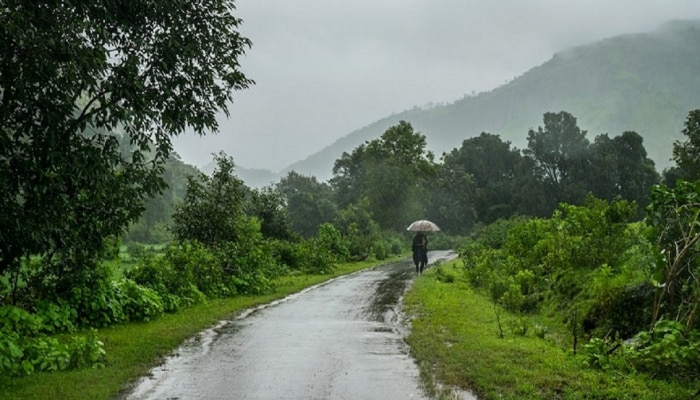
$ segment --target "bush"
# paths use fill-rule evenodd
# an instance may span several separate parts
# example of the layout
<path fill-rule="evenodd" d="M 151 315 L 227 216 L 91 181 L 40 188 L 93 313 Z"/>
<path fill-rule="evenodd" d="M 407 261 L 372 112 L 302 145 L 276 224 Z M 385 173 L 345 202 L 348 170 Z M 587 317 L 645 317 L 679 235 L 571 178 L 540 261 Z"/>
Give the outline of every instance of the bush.
<path fill-rule="evenodd" d="M 130 321 L 148 321 L 158 317 L 163 314 L 164 308 L 160 296 L 152 289 L 146 287 L 142 287 L 132 280 L 128 279 L 122 279 L 116 283 L 118 291 L 118 296 L 125 318 Z"/>
<path fill-rule="evenodd" d="M 372 252 L 374 256 L 377 260 L 384 260 L 388 258 L 390 254 L 390 250 L 389 245 L 385 240 L 379 240 L 372 244 Z"/>
<path fill-rule="evenodd" d="M 71 332 L 75 330 L 75 323 L 77 316 L 77 310 L 64 301 L 60 300 L 59 299 L 58 304 L 46 301 L 42 301 L 37 304 L 37 308 L 36 315 L 42 320 L 42 326 L 46 332 L 52 333 Z"/>
<path fill-rule="evenodd" d="M 74 288 L 71 292 L 69 302 L 76 308 L 76 318 L 78 325 L 89 327 L 105 327 L 126 321 L 127 319 L 122 309 L 117 293 L 116 282 L 101 283 L 90 289 L 78 287 Z"/>
<path fill-rule="evenodd" d="M 696 379 L 700 377 L 700 331 L 684 332 L 683 325 L 679 322 L 671 320 L 659 320 L 651 331 L 640 332 L 633 341 L 634 345 L 628 348 L 626 354 L 637 370 L 643 371 L 662 378 L 681 374 Z"/>
<path fill-rule="evenodd" d="M 329 252 L 338 261 L 348 261 L 350 253 L 348 245 L 340 233 L 335 227 L 335 226 L 329 223 L 325 223 L 318 227 L 317 242 L 318 248 L 322 251 Z"/>
<path fill-rule="evenodd" d="M 277 263 L 284 265 L 292 270 L 301 271 L 307 268 L 308 260 L 308 256 L 306 249 L 303 245 L 303 242 L 292 242 L 284 240 L 274 240 L 270 242 L 272 254 Z"/>
<path fill-rule="evenodd" d="M 444 283 L 454 283 L 457 279 L 457 271 L 453 268 L 448 268 L 442 265 L 438 264 L 434 268 L 437 280 Z"/>
<path fill-rule="evenodd" d="M 0 332 L 0 374 L 12 376 L 25 376 L 37 372 L 51 372 L 88 367 L 101 366 L 105 355 L 104 345 L 97 337 L 96 330 L 90 330 L 87 336 L 73 336 L 68 343 L 60 343 L 58 339 L 44 336 L 29 337 L 21 336 L 15 332 Z"/>
<path fill-rule="evenodd" d="M 194 279 L 195 274 L 194 270 L 211 268 L 212 256 L 204 247 L 195 242 L 185 242 L 168 248 L 165 255 L 161 257 L 152 255 L 144 257 L 133 267 L 125 272 L 125 277 L 132 280 L 140 285 L 154 290 L 160 296 L 164 312 L 174 312 L 182 306 L 186 306 L 204 301 L 206 297 L 199 289 Z"/>

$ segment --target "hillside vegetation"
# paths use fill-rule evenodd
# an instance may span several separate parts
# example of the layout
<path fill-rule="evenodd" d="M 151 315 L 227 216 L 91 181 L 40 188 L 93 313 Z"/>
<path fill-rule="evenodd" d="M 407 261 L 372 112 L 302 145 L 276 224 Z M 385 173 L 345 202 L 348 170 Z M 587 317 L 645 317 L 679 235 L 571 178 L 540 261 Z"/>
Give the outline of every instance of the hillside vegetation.
<path fill-rule="evenodd" d="M 483 132 L 497 134 L 520 148 L 524 148 L 527 130 L 537 126 L 543 113 L 565 110 L 577 116 L 580 125 L 592 135 L 605 134 L 618 135 L 628 130 L 637 132 L 644 138 L 650 156 L 660 171 L 670 165 L 672 141 L 680 139 L 683 119 L 689 111 L 700 106 L 700 53 L 696 51 L 700 44 L 700 21 L 672 21 L 653 32 L 624 35 L 569 49 L 556 54 L 551 59 L 496 89 L 473 96 L 467 96 L 448 105 L 441 105 L 426 109 L 416 108 L 389 116 L 352 132 L 321 151 L 286 168 L 324 180 L 330 178 L 334 160 L 364 142 L 376 138 L 389 127 L 401 120 L 410 121 L 415 128 L 426 135 L 431 150 L 438 154 L 458 146 L 464 139 L 476 136 Z"/>

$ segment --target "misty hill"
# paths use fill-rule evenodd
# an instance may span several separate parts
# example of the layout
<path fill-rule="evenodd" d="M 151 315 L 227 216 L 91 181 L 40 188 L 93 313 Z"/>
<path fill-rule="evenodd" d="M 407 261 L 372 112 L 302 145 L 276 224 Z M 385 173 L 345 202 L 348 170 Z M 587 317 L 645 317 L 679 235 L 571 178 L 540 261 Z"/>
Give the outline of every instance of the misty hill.
<path fill-rule="evenodd" d="M 261 188 L 278 182 L 281 177 L 280 175 L 265 169 L 251 169 L 236 165 L 234 170 L 237 177 L 246 183 L 246 185 L 252 188 Z M 213 161 L 199 169 L 206 175 L 212 175 L 216 167 L 216 163 Z"/>
<path fill-rule="evenodd" d="M 646 149 L 659 170 L 669 166 L 673 141 L 683 138 L 681 132 L 688 111 L 700 107 L 700 21 L 670 21 L 653 32 L 623 35 L 556 53 L 550 60 L 506 84 L 491 91 L 463 98 L 451 104 L 427 108 L 416 108 L 389 116 L 353 132 L 320 151 L 286 168 L 283 173 L 292 170 L 324 180 L 331 178 L 334 161 L 364 142 L 378 138 L 388 128 L 403 119 L 427 137 L 428 147 L 438 155 L 461 145 L 463 140 L 487 132 L 499 135 L 519 148 L 526 148 L 527 131 L 542 126 L 543 113 L 566 111 L 576 116 L 580 129 L 586 130 L 591 141 L 599 134 L 607 133 L 612 137 L 627 131 L 635 131 L 644 137 Z"/>

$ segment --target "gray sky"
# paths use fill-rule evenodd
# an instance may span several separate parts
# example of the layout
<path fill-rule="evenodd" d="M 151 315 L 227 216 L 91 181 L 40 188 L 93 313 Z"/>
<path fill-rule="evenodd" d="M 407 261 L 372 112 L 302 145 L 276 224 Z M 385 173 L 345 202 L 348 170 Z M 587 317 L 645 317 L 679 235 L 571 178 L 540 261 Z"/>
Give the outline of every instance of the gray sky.
<path fill-rule="evenodd" d="M 451 103 L 467 94 L 489 91 L 547 61 L 557 51 L 616 35 L 654 30 L 662 23 L 672 19 L 700 19 L 700 0 L 293 0 L 237 0 L 238 16 L 243 19 L 242 34 L 252 40 L 253 45 L 241 62 L 243 72 L 257 83 L 249 89 L 235 93 L 230 118 L 219 117 L 220 132 L 202 137 L 190 133 L 174 140 L 176 149 L 186 163 L 202 166 L 212 161 L 212 153 L 224 150 L 239 166 L 277 171 L 318 151 L 355 130 L 393 113 L 430 103 Z"/>

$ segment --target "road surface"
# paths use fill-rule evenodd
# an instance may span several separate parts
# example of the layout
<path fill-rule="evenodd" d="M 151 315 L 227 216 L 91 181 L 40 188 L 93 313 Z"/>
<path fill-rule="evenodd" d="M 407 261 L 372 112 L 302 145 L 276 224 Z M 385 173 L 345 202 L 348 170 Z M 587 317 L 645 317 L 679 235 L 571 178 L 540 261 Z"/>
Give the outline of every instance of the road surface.
<path fill-rule="evenodd" d="M 406 323 L 399 310 L 401 296 L 415 277 L 415 270 L 410 260 L 388 264 L 335 279 L 268 305 L 248 311 L 229 321 L 223 321 L 189 341 L 148 376 L 142 379 L 124 399 L 132 400 L 167 399 L 171 400 L 220 399 L 256 400 L 271 399 L 379 399 L 427 399 L 419 383 L 417 367 L 403 339 L 407 332 Z M 429 261 L 452 258 L 455 254 L 448 252 L 431 252 Z"/>

